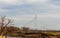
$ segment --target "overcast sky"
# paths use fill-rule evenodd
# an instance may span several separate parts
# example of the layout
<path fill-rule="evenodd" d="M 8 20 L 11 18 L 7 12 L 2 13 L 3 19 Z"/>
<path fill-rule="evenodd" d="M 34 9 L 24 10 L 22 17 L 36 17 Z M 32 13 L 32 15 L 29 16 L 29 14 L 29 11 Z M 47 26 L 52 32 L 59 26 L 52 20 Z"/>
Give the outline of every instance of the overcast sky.
<path fill-rule="evenodd" d="M 55 29 L 53 30 L 57 29 L 55 30 L 60 30 L 60 0 L 0 0 L 0 16 L 5 16 L 13 18 L 14 20 L 15 25 L 20 26 L 25 26 L 25 23 L 30 22 L 28 21 L 33 20 L 35 14 L 37 14 L 39 19 L 39 23 L 38 24 L 40 25 L 36 26 L 38 25 L 32 26 L 33 25 L 29 26 L 32 28 L 39 29 L 53 29 L 51 30 Z"/>

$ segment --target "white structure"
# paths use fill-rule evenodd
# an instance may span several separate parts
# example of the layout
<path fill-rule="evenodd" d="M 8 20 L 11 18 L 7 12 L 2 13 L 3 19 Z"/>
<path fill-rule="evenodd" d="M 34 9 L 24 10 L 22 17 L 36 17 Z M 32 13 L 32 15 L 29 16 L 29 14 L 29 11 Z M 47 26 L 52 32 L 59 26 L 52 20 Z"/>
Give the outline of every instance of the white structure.
<path fill-rule="evenodd" d="M 47 25 L 45 25 L 42 23 L 41 23 L 38 15 L 34 15 L 34 18 L 23 26 L 26 27 L 30 27 L 28 28 L 33 29 L 44 30 L 49 30 L 51 29 L 47 28 Z"/>
<path fill-rule="evenodd" d="M 38 19 L 38 15 L 35 15 L 33 19 L 34 20 L 32 20 L 25 24 L 25 27 L 28 27 L 34 29 L 38 29 L 36 28 L 40 26 L 40 24 Z"/>

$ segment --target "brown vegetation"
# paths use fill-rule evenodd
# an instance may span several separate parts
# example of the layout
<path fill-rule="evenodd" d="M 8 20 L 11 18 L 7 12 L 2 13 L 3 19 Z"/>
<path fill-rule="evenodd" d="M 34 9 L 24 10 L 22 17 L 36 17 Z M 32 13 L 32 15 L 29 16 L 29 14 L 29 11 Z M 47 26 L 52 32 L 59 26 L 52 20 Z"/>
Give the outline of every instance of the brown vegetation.
<path fill-rule="evenodd" d="M 8 32 L 3 34 L 4 36 L 8 35 L 6 36 L 16 37 L 20 37 L 33 38 L 44 38 L 47 37 L 45 38 L 49 37 L 47 38 L 51 37 L 49 38 L 56 37 L 60 37 L 60 35 L 59 34 L 55 35 L 51 33 L 55 33 L 54 32 L 48 33 L 48 31 L 46 31 L 46 33 L 40 30 L 36 30 L 28 29 L 24 27 L 20 28 L 12 26 L 9 26 L 5 28 L 8 29 L 3 32 Z M 58 33 L 57 31 L 56 33 Z"/>

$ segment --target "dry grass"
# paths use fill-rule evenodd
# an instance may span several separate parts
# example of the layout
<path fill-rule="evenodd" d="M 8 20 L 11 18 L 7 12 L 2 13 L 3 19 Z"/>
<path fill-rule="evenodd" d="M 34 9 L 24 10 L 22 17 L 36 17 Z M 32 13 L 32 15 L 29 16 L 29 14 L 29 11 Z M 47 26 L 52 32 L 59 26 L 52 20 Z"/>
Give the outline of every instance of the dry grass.
<path fill-rule="evenodd" d="M 49 34 L 56 35 L 60 35 L 60 32 L 44 32 L 42 33 Z"/>
<path fill-rule="evenodd" d="M 0 38 L 3 38 L 3 36 L 0 36 Z"/>

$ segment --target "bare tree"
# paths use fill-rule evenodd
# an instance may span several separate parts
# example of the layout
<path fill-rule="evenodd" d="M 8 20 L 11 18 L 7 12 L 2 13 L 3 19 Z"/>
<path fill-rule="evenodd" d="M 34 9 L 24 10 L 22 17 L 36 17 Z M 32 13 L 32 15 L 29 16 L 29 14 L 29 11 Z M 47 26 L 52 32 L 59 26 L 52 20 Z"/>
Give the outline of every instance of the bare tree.
<path fill-rule="evenodd" d="M 1 17 L 0 20 L 1 18 L 0 22 L 1 20 L 0 26 L 1 30 L 0 35 L 2 35 L 3 37 L 4 33 L 7 34 L 7 26 L 10 24 L 12 24 L 13 20 L 9 19 L 4 16 L 5 17 Z"/>

